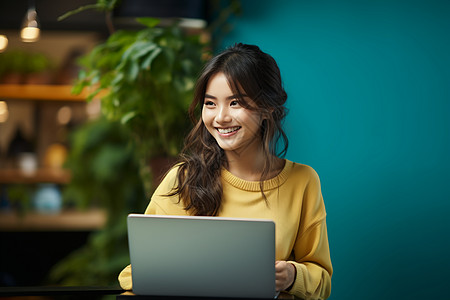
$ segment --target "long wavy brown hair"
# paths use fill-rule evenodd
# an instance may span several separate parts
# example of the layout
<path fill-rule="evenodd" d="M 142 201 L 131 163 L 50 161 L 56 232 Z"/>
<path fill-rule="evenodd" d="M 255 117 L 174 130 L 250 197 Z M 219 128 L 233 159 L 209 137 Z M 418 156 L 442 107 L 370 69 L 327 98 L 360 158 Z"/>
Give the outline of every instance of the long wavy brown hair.
<path fill-rule="evenodd" d="M 285 103 L 287 98 L 282 82 L 279 68 L 274 59 L 256 46 L 238 43 L 227 49 L 211 59 L 204 67 L 196 85 L 193 101 L 189 109 L 189 114 L 194 126 L 185 140 L 184 148 L 180 155 L 180 162 L 177 176 L 178 182 L 170 196 L 177 195 L 191 214 L 196 215 L 214 216 L 219 213 L 223 193 L 221 179 L 221 168 L 228 166 L 224 151 L 219 146 L 214 138 L 207 130 L 201 118 L 201 111 L 203 107 L 207 84 L 212 76 L 220 72 L 224 73 L 234 94 L 238 96 L 240 104 L 249 109 L 255 109 L 261 113 L 264 118 L 259 134 L 260 134 L 265 161 L 260 180 L 262 198 L 266 199 L 263 189 L 263 183 L 274 166 L 274 156 L 283 157 L 287 153 L 288 139 L 282 127 L 282 122 L 286 115 Z M 242 95 L 248 96 L 256 105 L 249 106 Z"/>

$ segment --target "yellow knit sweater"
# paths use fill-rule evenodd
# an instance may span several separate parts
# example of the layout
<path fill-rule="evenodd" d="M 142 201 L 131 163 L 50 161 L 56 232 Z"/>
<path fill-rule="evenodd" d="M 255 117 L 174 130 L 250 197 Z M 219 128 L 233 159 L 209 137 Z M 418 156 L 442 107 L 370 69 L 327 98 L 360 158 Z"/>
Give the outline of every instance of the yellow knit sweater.
<path fill-rule="evenodd" d="M 222 170 L 223 195 L 222 206 L 218 216 L 223 217 L 270 219 L 276 223 L 276 260 L 285 260 L 294 264 L 297 272 L 295 282 L 289 292 L 297 297 L 308 299 L 324 299 L 330 296 L 332 268 L 330 257 L 326 225 L 326 214 L 321 192 L 319 177 L 311 167 L 286 160 L 285 166 L 278 176 L 264 182 L 264 189 L 267 200 L 266 204 L 261 194 L 259 181 L 246 181 L 236 177 L 225 169 Z M 183 203 L 178 201 L 178 196 L 170 197 L 164 196 L 173 188 L 176 181 L 177 168 L 175 167 L 167 175 L 155 192 L 145 212 L 147 214 L 172 215 L 186 215 L 190 214 L 183 209 Z M 131 267 L 129 264 L 119 275 L 119 282 L 121 287 L 128 290 L 132 290 Z"/>

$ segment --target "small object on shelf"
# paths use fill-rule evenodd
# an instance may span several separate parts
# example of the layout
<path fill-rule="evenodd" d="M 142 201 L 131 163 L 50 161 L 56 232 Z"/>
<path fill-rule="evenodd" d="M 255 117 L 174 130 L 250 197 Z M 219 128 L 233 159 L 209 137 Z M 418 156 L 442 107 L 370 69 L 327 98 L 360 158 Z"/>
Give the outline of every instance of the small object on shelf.
<path fill-rule="evenodd" d="M 16 131 L 9 147 L 8 151 L 10 155 L 15 155 L 22 152 L 28 152 L 32 151 L 32 145 L 30 141 L 25 138 L 21 128 L 17 127 Z"/>
<path fill-rule="evenodd" d="M 38 166 L 37 156 L 35 153 L 29 152 L 22 152 L 24 153 L 20 153 L 17 155 L 18 161 L 18 166 L 25 176 L 30 176 L 35 174 Z"/>
<path fill-rule="evenodd" d="M 68 152 L 67 148 L 63 145 L 59 143 L 54 143 L 48 147 L 45 153 L 44 160 L 44 166 L 50 168 L 57 169 L 61 169 L 63 166 L 66 160 Z"/>
<path fill-rule="evenodd" d="M 33 144 L 27 139 L 25 137 L 20 126 L 16 130 L 16 131 L 8 147 L 6 160 L 11 164 L 6 167 L 13 167 L 18 168 L 23 171 L 25 175 L 31 175 L 37 166 L 37 161 L 35 166 L 33 161 L 37 158 L 33 158 L 34 153 Z"/>
<path fill-rule="evenodd" d="M 39 185 L 38 189 L 35 194 L 34 199 L 34 206 L 37 211 L 43 213 L 48 213 L 53 214 L 61 212 L 62 202 L 62 197 L 60 192 L 56 184 L 45 183 Z"/>

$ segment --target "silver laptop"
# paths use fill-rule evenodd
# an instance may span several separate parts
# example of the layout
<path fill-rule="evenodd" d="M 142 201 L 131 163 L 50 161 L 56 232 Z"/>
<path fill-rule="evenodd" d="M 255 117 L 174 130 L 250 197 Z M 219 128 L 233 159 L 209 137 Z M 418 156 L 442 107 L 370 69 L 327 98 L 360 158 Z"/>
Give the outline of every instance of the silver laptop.
<path fill-rule="evenodd" d="M 138 295 L 185 296 L 210 297 L 273 298 L 277 295 L 275 291 L 275 225 L 273 221 L 267 220 L 222 218 L 218 217 L 190 217 L 129 214 L 128 219 L 128 231 L 130 258 L 132 267 L 133 292 Z"/>

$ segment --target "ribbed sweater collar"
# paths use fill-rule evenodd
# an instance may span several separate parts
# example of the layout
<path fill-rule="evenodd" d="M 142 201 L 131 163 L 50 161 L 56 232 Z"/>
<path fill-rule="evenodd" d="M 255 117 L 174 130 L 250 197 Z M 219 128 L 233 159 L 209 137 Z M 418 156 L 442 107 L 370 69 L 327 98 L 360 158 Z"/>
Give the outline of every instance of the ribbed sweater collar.
<path fill-rule="evenodd" d="M 260 181 L 248 181 L 237 177 L 224 168 L 222 168 L 222 179 L 227 183 L 239 189 L 256 192 L 260 191 Z M 277 188 L 283 184 L 287 179 L 290 172 L 293 166 L 293 162 L 289 161 L 290 160 L 285 160 L 285 165 L 281 172 L 275 177 L 264 181 L 264 190 L 269 190 Z"/>

